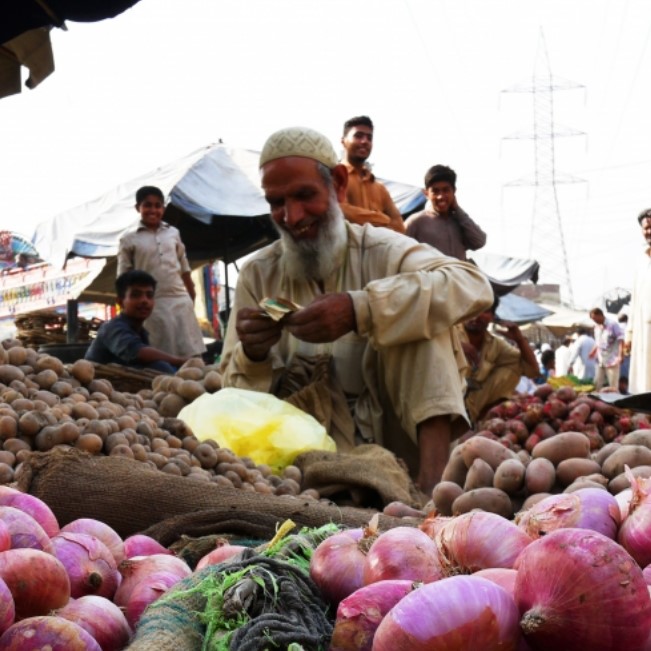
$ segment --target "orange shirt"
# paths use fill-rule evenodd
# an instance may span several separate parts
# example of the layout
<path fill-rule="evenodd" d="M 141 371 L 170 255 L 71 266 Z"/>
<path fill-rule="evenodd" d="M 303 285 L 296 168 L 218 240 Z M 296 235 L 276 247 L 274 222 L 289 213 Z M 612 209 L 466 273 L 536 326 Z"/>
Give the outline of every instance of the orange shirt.
<path fill-rule="evenodd" d="M 350 164 L 343 162 L 348 170 L 348 183 L 346 193 L 346 202 L 342 202 L 341 206 L 345 216 L 348 221 L 359 224 L 370 223 L 375 226 L 382 226 L 390 228 L 400 233 L 405 233 L 404 221 L 385 186 L 377 180 L 370 170 L 364 167 L 361 174 Z"/>

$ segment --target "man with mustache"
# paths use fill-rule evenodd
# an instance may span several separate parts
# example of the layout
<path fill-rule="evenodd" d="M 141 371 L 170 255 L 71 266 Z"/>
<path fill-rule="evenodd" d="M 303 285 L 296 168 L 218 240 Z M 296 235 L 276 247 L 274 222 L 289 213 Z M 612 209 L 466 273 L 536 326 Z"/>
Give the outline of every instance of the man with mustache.
<path fill-rule="evenodd" d="M 346 194 L 347 168 L 338 163 L 332 144 L 319 132 L 297 126 L 272 133 L 259 156 L 263 187 L 280 240 L 259 251 L 241 267 L 232 312 L 227 330 L 221 366 L 225 385 L 273 393 L 293 360 L 330 354 L 335 378 L 345 396 L 356 427 L 356 438 L 337 442 L 341 452 L 361 441 L 375 441 L 406 460 L 422 492 L 428 493 L 439 480 L 448 458 L 451 438 L 467 430 L 460 370 L 466 362 L 452 326 L 483 311 L 494 300 L 489 282 L 475 266 L 444 256 L 436 250 L 382 228 L 347 223 L 338 204 Z M 276 321 L 258 306 L 265 297 L 284 298 L 304 307 Z"/>

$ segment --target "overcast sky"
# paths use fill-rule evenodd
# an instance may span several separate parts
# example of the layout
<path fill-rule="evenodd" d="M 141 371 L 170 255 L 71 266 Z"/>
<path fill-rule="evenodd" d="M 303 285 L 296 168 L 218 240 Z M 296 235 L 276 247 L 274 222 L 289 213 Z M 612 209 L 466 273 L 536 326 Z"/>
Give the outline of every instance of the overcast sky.
<path fill-rule="evenodd" d="M 651 2 L 640 0 L 145 0 L 114 19 L 93 24 L 68 23 L 68 31 L 52 31 L 56 71 L 37 88 L 0 101 L 0 225 L 30 238 L 37 223 L 94 198 L 121 183 L 221 138 L 228 145 L 260 150 L 265 138 L 278 127 L 301 124 L 321 130 L 338 144 L 342 122 L 353 115 L 369 114 L 376 124 L 373 164 L 378 175 L 420 186 L 425 170 L 434 163 L 446 163 L 458 171 L 458 201 L 488 233 L 487 251 L 528 258 L 546 239 L 542 279 L 554 280 L 565 263 L 555 227 L 543 238 L 539 226 L 555 216 L 555 210 L 540 210 L 534 223 L 534 188 L 505 185 L 534 172 L 534 147 L 532 139 L 504 139 L 511 134 L 532 132 L 534 121 L 533 93 L 502 92 L 533 79 L 542 33 L 554 76 L 574 83 L 573 88 L 553 94 L 554 123 L 559 130 L 570 127 L 586 135 L 555 139 L 555 174 L 571 174 L 585 182 L 558 186 L 557 196 L 575 304 L 588 308 L 604 290 L 632 285 L 632 261 L 644 245 L 635 218 L 640 209 L 651 206 L 651 163 L 648 98 L 651 75 Z"/>

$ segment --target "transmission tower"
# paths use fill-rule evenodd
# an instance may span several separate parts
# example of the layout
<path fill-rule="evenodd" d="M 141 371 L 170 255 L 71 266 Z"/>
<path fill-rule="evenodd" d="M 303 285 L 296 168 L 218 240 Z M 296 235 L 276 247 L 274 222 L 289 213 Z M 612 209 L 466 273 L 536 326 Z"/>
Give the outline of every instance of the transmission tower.
<path fill-rule="evenodd" d="M 505 187 L 534 186 L 534 201 L 530 235 L 529 256 L 539 262 L 542 276 L 547 280 L 558 283 L 563 301 L 573 307 L 574 301 L 557 190 L 557 185 L 584 182 L 583 179 L 557 171 L 555 159 L 555 142 L 556 138 L 585 135 L 582 131 L 556 124 L 554 112 L 554 93 L 558 91 L 578 89 L 584 86 L 552 75 L 544 35 L 541 29 L 538 43 L 533 76 L 531 80 L 522 82 L 502 91 L 502 93 L 531 93 L 533 101 L 533 131 L 520 131 L 503 138 L 516 140 L 529 139 L 534 143 L 535 164 L 533 174 L 508 183 Z"/>

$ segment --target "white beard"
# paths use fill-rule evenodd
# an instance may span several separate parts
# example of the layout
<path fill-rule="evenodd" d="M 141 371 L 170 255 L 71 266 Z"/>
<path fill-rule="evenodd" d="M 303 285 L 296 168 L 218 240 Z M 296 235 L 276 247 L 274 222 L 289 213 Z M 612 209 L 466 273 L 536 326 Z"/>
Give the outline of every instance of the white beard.
<path fill-rule="evenodd" d="M 329 206 L 322 220 L 317 237 L 312 240 L 294 240 L 288 232 L 274 223 L 276 229 L 280 235 L 283 249 L 283 263 L 288 276 L 297 280 L 307 278 L 317 281 L 324 281 L 339 269 L 343 261 L 347 246 L 347 233 L 345 225 L 345 218 L 333 191 L 331 191 Z"/>

